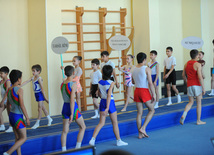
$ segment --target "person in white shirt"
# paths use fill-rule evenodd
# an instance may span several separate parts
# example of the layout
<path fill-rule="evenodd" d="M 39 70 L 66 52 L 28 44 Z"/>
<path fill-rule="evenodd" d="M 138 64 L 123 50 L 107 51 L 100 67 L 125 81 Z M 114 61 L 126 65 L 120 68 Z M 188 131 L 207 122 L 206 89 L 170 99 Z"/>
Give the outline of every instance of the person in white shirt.
<path fill-rule="evenodd" d="M 98 69 L 100 64 L 100 61 L 98 59 L 94 59 L 91 61 L 91 65 L 93 70 L 90 75 L 91 80 L 90 85 L 89 97 L 90 96 L 92 96 L 94 106 L 95 114 L 93 117 L 90 117 L 94 119 L 95 118 L 99 118 L 99 114 L 98 111 L 99 105 L 97 100 L 98 98 L 98 83 L 101 78 L 102 78 L 102 74 L 101 73 Z"/>
<path fill-rule="evenodd" d="M 168 101 L 167 105 L 171 105 L 172 104 L 171 97 L 171 82 L 172 84 L 172 88 L 176 94 L 177 96 L 177 102 L 180 103 L 181 101 L 181 95 L 180 97 L 179 92 L 176 87 L 176 73 L 175 71 L 176 61 L 175 57 L 172 56 L 173 50 L 173 48 L 171 47 L 167 47 L 166 49 L 166 53 L 167 57 L 164 61 L 164 69 L 163 78 L 166 82 L 167 92 L 168 97 Z"/>

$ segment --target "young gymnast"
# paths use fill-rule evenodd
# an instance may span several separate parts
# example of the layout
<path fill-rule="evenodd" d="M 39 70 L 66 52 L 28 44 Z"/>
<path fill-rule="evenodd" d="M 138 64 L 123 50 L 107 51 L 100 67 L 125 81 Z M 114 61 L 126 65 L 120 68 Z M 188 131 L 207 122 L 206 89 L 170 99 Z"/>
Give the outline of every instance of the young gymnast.
<path fill-rule="evenodd" d="M 122 67 L 120 67 L 118 66 L 119 71 L 121 71 L 125 73 L 125 77 L 124 82 L 126 93 L 126 102 L 123 109 L 120 111 L 126 111 L 129 101 L 129 98 L 133 99 L 133 97 L 131 95 L 131 90 L 132 86 L 135 86 L 132 83 L 132 79 L 131 70 L 133 70 L 134 66 L 133 64 L 132 66 L 132 63 L 134 56 L 130 54 L 128 56 L 127 54 L 126 62 L 127 60 L 127 65 L 125 65 Z M 120 60 L 117 61 L 120 63 Z"/>
<path fill-rule="evenodd" d="M 177 96 L 177 102 L 180 103 L 181 101 L 181 95 L 180 97 L 179 92 L 176 87 L 176 73 L 175 71 L 176 61 L 175 57 L 172 56 L 173 50 L 173 48 L 171 47 L 167 47 L 166 49 L 166 53 L 167 57 L 164 61 L 164 69 L 163 78 L 166 82 L 167 92 L 168 97 L 168 101 L 167 105 L 171 105 L 172 104 L 171 97 L 171 90 L 170 86 L 172 82 L 172 89 L 173 89 Z"/>
<path fill-rule="evenodd" d="M 204 80 L 205 78 L 204 72 L 205 60 L 203 60 L 204 54 L 204 52 L 202 51 L 200 51 L 198 55 L 198 63 L 200 63 L 202 67 L 202 76 Z"/>
<path fill-rule="evenodd" d="M 100 64 L 100 61 L 98 59 L 94 59 L 91 61 L 91 65 L 93 70 L 91 74 L 90 75 L 91 80 L 90 85 L 89 97 L 90 96 L 92 96 L 94 106 L 95 114 L 93 117 L 90 117 L 94 119 L 95 118 L 99 118 L 99 114 L 98 111 L 99 105 L 97 100 L 98 98 L 98 83 L 101 78 L 102 78 L 102 74 L 101 73 L 98 69 Z"/>
<path fill-rule="evenodd" d="M 89 143 L 90 145 L 94 146 L 95 144 L 95 140 L 99 132 L 105 124 L 105 122 L 107 114 L 108 112 L 112 122 L 113 128 L 114 133 L 117 140 L 117 146 L 129 145 L 128 144 L 128 143 L 123 142 L 120 138 L 120 136 L 117 118 L 117 112 L 114 100 L 112 91 L 115 83 L 111 80 L 111 76 L 113 72 L 113 68 L 109 65 L 105 65 L 102 69 L 102 79 L 98 82 L 99 94 L 101 98 L 100 105 L 99 110 L 100 108 L 100 121 L 98 125 L 96 127 L 94 131 L 93 136 Z"/>
<path fill-rule="evenodd" d="M 157 55 L 157 51 L 153 50 L 150 52 L 150 56 L 151 62 L 148 63 L 148 65 L 151 70 L 151 75 L 153 84 L 155 89 L 156 97 L 156 103 L 154 107 L 155 109 L 159 107 L 158 103 L 159 105 L 159 64 L 156 60 Z"/>
<path fill-rule="evenodd" d="M 101 52 L 101 58 L 103 62 L 102 64 L 101 62 L 101 71 L 102 69 L 105 65 L 110 65 L 113 69 L 113 74 L 111 76 L 110 80 L 117 82 L 116 83 L 116 87 L 119 88 L 120 86 L 117 80 L 117 78 L 115 70 L 115 64 L 110 60 L 109 59 L 109 55 L 108 51 L 105 51 Z"/>
<path fill-rule="evenodd" d="M 11 85 L 11 83 L 9 79 L 8 80 L 9 68 L 6 66 L 2 67 L 0 69 L 0 76 L 2 80 L 0 81 L 1 93 L 2 101 L 0 103 L 0 131 L 4 131 L 5 129 L 5 127 L 2 113 L 4 113 L 2 112 L 6 109 L 7 97 L 7 93 L 5 93 L 9 90 L 8 89 Z M 11 126 L 9 124 L 9 128 L 4 132 L 13 132 L 13 130 Z"/>
<path fill-rule="evenodd" d="M 40 76 L 41 70 L 42 70 L 41 66 L 37 64 L 32 66 L 32 71 L 33 77 L 32 77 L 28 80 L 24 82 L 23 81 L 22 87 L 31 81 L 32 81 L 33 88 L 35 95 L 36 100 L 38 103 L 38 117 L 36 122 L 32 128 L 33 129 L 35 129 L 39 127 L 40 125 L 40 121 L 42 117 L 42 111 L 43 111 L 48 120 L 48 122 L 47 126 L 51 126 L 52 121 L 53 121 L 45 107 L 43 101 L 47 101 L 45 102 L 49 103 L 48 99 L 46 97 L 43 86 L 43 80 Z"/>
<path fill-rule="evenodd" d="M 74 71 L 74 67 L 70 66 L 66 66 L 64 70 L 65 74 L 67 77 L 63 82 L 61 85 L 61 91 L 64 102 L 64 104 L 62 110 L 63 125 L 63 129 L 61 137 L 61 141 L 62 151 L 66 151 L 66 148 L 67 134 L 69 131 L 69 126 L 72 121 L 76 121 L 79 127 L 79 132 L 77 138 L 76 148 L 80 148 L 81 147 L 81 143 L 85 132 L 86 127 L 84 121 L 84 120 L 78 108 L 78 106 L 74 98 L 75 98 L 75 94 L 77 87 L 77 85 L 74 81 L 73 83 Z"/>
<path fill-rule="evenodd" d="M 155 111 L 154 108 L 155 96 L 155 92 L 151 76 L 151 70 L 150 68 L 146 66 L 146 57 L 147 57 L 145 53 L 140 52 L 140 53 L 137 54 L 137 60 L 138 64 L 134 69 L 132 73 L 133 83 L 135 84 L 136 88 L 134 92 L 134 101 L 136 102 L 137 110 L 137 116 L 136 120 L 139 133 L 139 139 L 146 137 L 149 137 L 146 132 L 146 128 L 153 116 Z M 148 109 L 148 113 L 143 124 L 143 126 L 140 125 L 142 125 L 143 105 L 144 103 Z M 151 91 L 152 95 L 151 97 L 150 91 Z"/>
<path fill-rule="evenodd" d="M 191 60 L 188 61 L 184 66 L 183 73 L 182 75 L 184 79 L 187 83 L 187 94 L 189 98 L 189 102 L 186 106 L 182 116 L 180 120 L 180 124 L 184 124 L 185 119 L 188 112 L 191 108 L 194 102 L 194 97 L 196 97 L 197 107 L 197 125 L 205 124 L 207 122 L 202 122 L 201 119 L 201 103 L 202 95 L 204 95 L 205 94 L 204 85 L 201 69 L 201 65 L 197 62 L 198 58 L 198 50 L 191 50 L 190 53 Z"/>
<path fill-rule="evenodd" d="M 76 82 L 77 86 L 76 97 L 76 101 L 78 105 L 80 111 L 81 113 L 81 108 L 80 93 L 82 92 L 82 88 L 80 82 L 80 78 L 83 72 L 82 71 L 81 67 L 79 65 L 82 59 L 82 57 L 80 56 L 74 56 L 73 61 L 73 65 L 75 66 L 75 70 L 74 74 L 75 72 L 74 76 L 73 81 Z"/>
<path fill-rule="evenodd" d="M 9 155 L 16 151 L 18 155 L 21 155 L 21 146 L 27 139 L 26 125 L 24 119 L 23 120 L 23 115 L 25 116 L 26 122 L 28 126 L 30 125 L 30 121 L 24 104 L 23 99 L 23 90 L 20 86 L 22 81 L 22 72 L 21 72 L 18 70 L 12 70 L 9 76 L 10 80 L 11 80 L 12 86 L 8 89 L 7 96 L 7 109 L 9 116 L 9 121 L 13 128 L 13 129 L 15 136 L 15 143 L 6 153 L 5 151 L 3 155 Z"/>

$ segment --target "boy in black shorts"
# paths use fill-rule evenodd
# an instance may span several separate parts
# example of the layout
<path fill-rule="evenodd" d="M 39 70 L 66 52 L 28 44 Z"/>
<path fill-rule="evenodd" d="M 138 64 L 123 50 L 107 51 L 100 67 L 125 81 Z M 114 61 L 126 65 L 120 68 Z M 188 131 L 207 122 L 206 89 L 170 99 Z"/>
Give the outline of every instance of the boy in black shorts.
<path fill-rule="evenodd" d="M 97 99 L 98 99 L 98 83 L 99 81 L 102 77 L 102 75 L 100 71 L 98 70 L 100 63 L 98 59 L 93 59 L 91 62 L 91 66 L 93 70 L 91 74 L 90 75 L 91 80 L 90 87 L 89 96 L 92 96 L 95 112 L 95 115 L 92 117 L 90 118 L 96 119 L 94 118 L 99 118 L 98 110 L 99 107 Z"/>
<path fill-rule="evenodd" d="M 171 82 L 172 84 L 172 88 L 175 92 L 177 96 L 177 102 L 180 103 L 181 101 L 181 95 L 180 97 L 179 92 L 176 87 L 176 74 L 175 70 L 176 62 L 176 58 L 172 56 L 173 48 L 171 47 L 167 47 L 166 49 L 166 53 L 167 57 L 164 61 L 164 71 L 163 78 L 166 82 L 167 92 L 168 97 L 168 101 L 167 105 L 171 105 L 172 104 L 171 97 Z"/>

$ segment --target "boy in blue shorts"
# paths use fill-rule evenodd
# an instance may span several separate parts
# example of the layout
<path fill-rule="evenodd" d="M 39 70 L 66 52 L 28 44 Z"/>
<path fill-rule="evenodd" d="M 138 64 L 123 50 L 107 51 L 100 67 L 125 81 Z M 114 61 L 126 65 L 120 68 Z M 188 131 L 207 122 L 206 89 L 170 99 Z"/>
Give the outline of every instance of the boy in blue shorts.
<path fill-rule="evenodd" d="M 125 142 L 124 142 L 120 139 L 120 135 L 119 130 L 117 118 L 117 112 L 114 100 L 112 91 L 115 84 L 116 83 L 109 79 L 111 79 L 111 76 L 113 72 L 113 68 L 109 65 L 105 65 L 102 69 L 102 79 L 98 82 L 99 96 L 101 97 L 100 106 L 100 121 L 98 125 L 96 127 L 94 131 L 93 136 L 89 143 L 90 145 L 94 146 L 95 144 L 95 140 L 99 132 L 105 124 L 106 117 L 108 113 L 111 119 L 115 136 L 116 136 L 117 142 L 117 146 L 124 146 L 129 144 Z"/>
<path fill-rule="evenodd" d="M 91 65 L 93 70 L 91 74 L 90 75 L 91 80 L 90 87 L 89 96 L 92 96 L 94 106 L 95 114 L 95 115 L 91 117 L 92 119 L 99 118 L 99 114 L 98 111 L 99 105 L 97 100 L 98 98 L 98 81 L 102 78 L 102 74 L 101 73 L 98 69 L 100 64 L 100 61 L 98 59 L 94 59 L 91 61 Z"/>
<path fill-rule="evenodd" d="M 0 103 L 0 131 L 4 131 L 5 129 L 4 121 L 3 120 L 3 116 L 2 114 L 5 109 L 6 109 L 7 97 L 7 93 L 6 93 L 11 85 L 11 83 L 8 77 L 9 72 L 9 68 L 6 66 L 4 66 L 0 68 L 0 76 L 2 80 L 0 81 L 1 93 L 2 101 Z M 9 128 L 4 132 L 13 132 L 13 130 L 11 126 L 9 126 Z"/>
<path fill-rule="evenodd" d="M 48 120 L 48 126 L 51 126 L 52 121 L 53 121 L 51 117 L 49 116 L 48 112 L 45 107 L 43 101 L 47 101 L 45 102 L 49 103 L 48 99 L 46 98 L 45 93 L 43 87 L 43 80 L 40 76 L 41 70 L 42 70 L 41 66 L 37 64 L 38 65 L 33 65 L 32 68 L 33 77 L 32 77 L 28 80 L 23 83 L 22 86 L 23 86 L 32 81 L 33 87 L 33 88 L 35 95 L 36 100 L 38 103 L 38 117 L 36 122 L 32 128 L 33 129 L 35 129 L 39 127 L 40 126 L 40 122 L 42 115 L 42 111 L 43 111 Z"/>
<path fill-rule="evenodd" d="M 29 126 L 30 125 L 30 121 L 23 101 L 23 91 L 20 87 L 22 80 L 22 72 L 21 72 L 18 70 L 12 70 L 9 76 L 11 81 L 12 85 L 8 90 L 7 95 L 7 109 L 9 116 L 9 121 L 13 129 L 15 136 L 15 143 L 8 151 L 3 153 L 3 155 L 9 155 L 16 151 L 18 155 L 22 154 L 21 153 L 21 146 L 27 139 L 26 125 L 24 119 L 23 120 L 23 115 L 25 116 L 27 125 Z"/>
<path fill-rule="evenodd" d="M 159 107 L 158 105 L 159 103 L 159 64 L 156 60 L 157 55 L 157 51 L 153 50 L 150 52 L 150 56 L 151 62 L 148 63 L 148 65 L 151 70 L 151 75 L 153 84 L 155 89 L 156 97 L 156 103 L 154 107 L 155 109 Z"/>
<path fill-rule="evenodd" d="M 84 121 L 84 120 L 80 112 L 77 104 L 74 98 L 75 98 L 75 93 L 77 90 L 77 86 L 76 82 L 73 82 L 74 74 L 74 67 L 70 66 L 66 66 L 64 69 L 64 72 L 67 78 L 65 79 L 61 85 L 61 91 L 64 102 L 62 111 L 63 125 L 63 129 L 61 137 L 61 141 L 62 151 L 66 151 L 66 144 L 67 134 L 69 131 L 69 126 L 72 121 L 74 121 L 78 124 L 79 128 L 79 132 L 77 138 L 76 148 L 80 148 L 85 131 L 86 127 Z"/>

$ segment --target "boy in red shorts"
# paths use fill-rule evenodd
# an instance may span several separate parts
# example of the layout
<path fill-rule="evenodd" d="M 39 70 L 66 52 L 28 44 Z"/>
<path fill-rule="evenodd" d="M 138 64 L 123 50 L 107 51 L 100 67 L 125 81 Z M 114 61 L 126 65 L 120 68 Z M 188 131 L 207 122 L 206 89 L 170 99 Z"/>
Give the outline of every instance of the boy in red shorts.
<path fill-rule="evenodd" d="M 155 92 L 151 76 L 151 70 L 146 64 L 146 57 L 147 57 L 145 53 L 140 52 L 137 56 L 137 60 L 138 64 L 135 68 L 132 73 L 133 83 L 135 84 L 136 88 L 134 94 L 134 101 L 136 102 L 137 110 L 137 117 L 136 119 L 137 125 L 139 132 L 139 138 L 149 137 L 146 132 L 146 128 L 148 124 L 152 118 L 155 111 L 154 109 L 155 97 Z M 143 126 L 140 125 L 142 125 L 143 105 L 144 104 L 145 104 L 149 111 L 145 119 Z M 152 95 L 152 97 L 150 93 L 150 92 L 151 91 Z M 150 89 L 150 91 L 149 92 L 149 87 Z"/>

